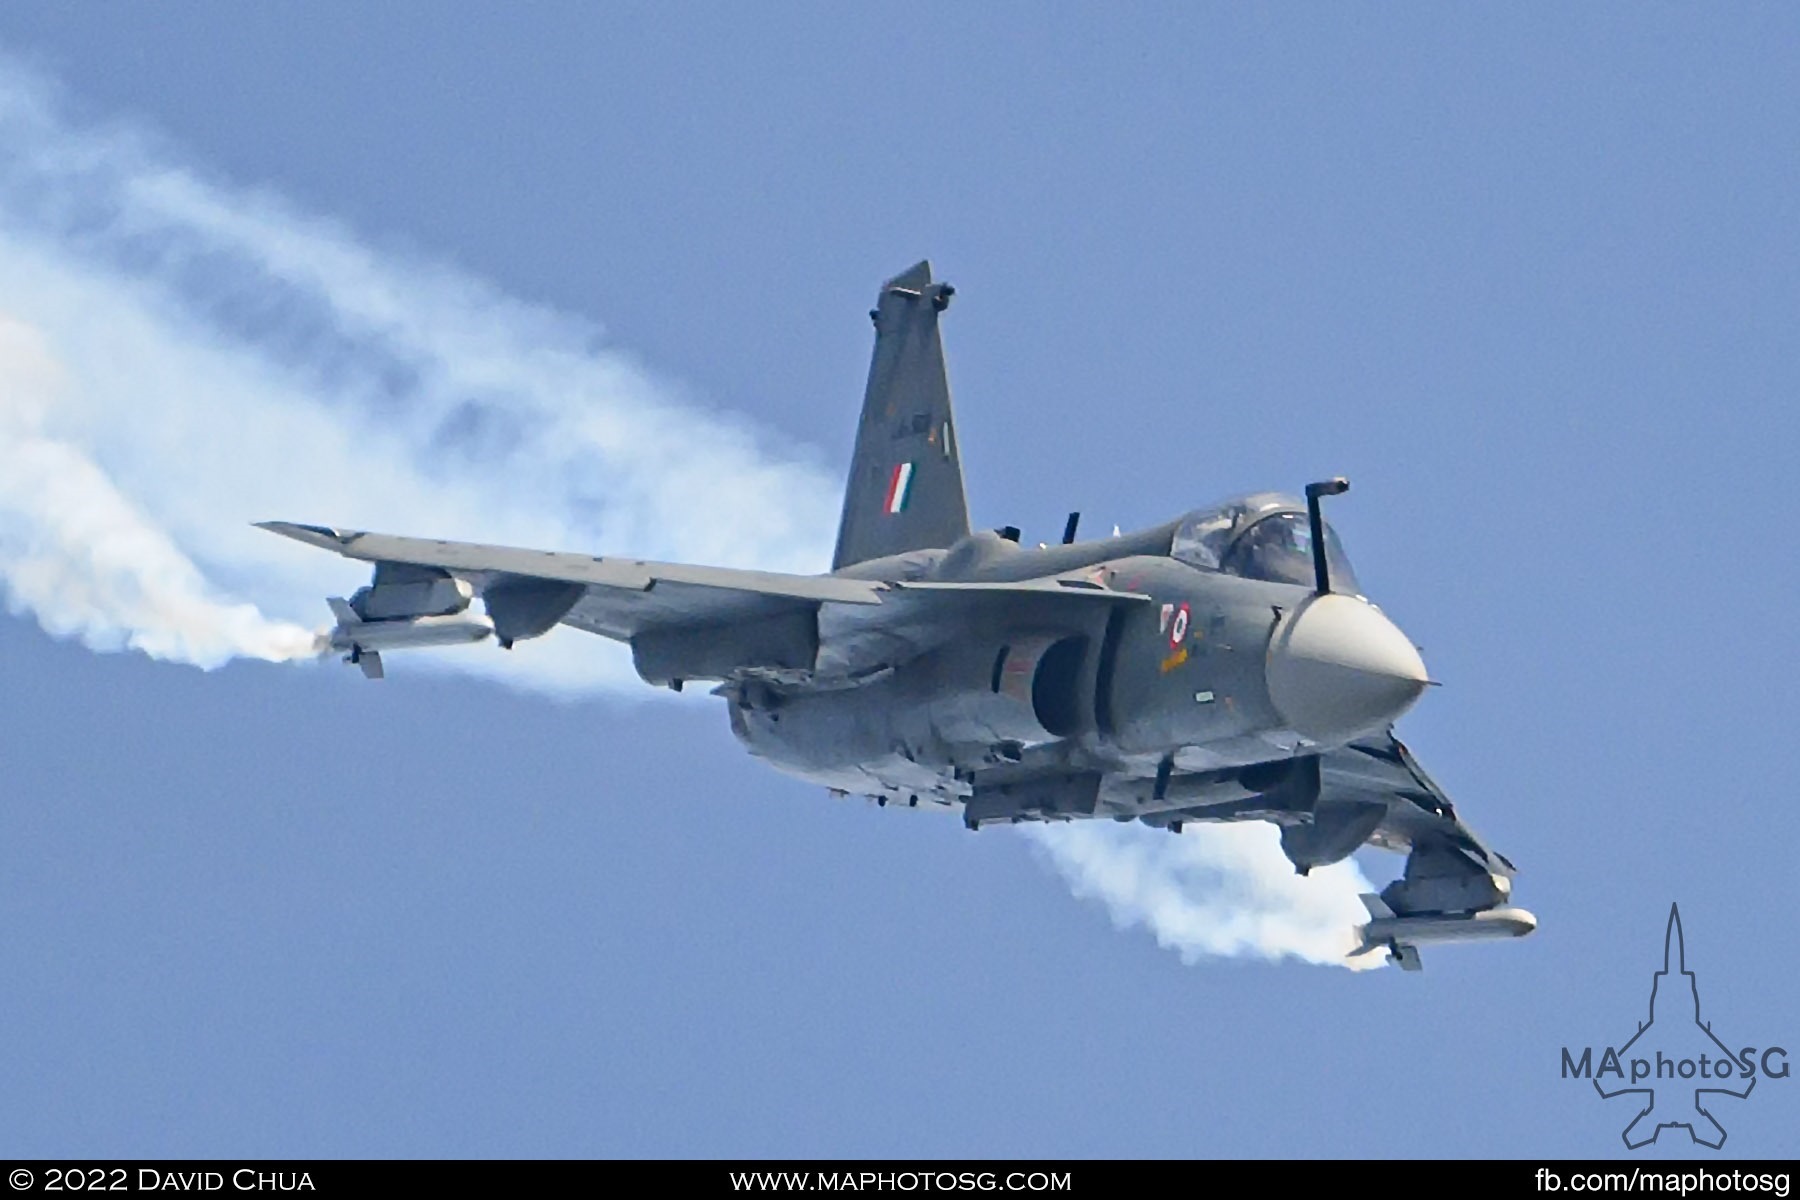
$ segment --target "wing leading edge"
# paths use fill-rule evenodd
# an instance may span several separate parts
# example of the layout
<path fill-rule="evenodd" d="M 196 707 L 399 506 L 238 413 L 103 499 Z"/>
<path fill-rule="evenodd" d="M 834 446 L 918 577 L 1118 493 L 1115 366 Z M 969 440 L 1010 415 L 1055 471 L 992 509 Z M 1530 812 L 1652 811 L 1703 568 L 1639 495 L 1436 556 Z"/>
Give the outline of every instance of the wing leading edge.
<path fill-rule="evenodd" d="M 263 522 L 261 528 L 355 560 L 429 568 L 469 583 L 475 593 L 488 598 L 532 584 L 568 584 L 569 608 L 558 620 L 624 642 L 649 629 L 682 624 L 711 625 L 793 611 L 810 611 L 823 602 L 859 605 L 879 604 L 886 585 L 877 581 L 700 566 L 405 537 L 284 522 Z"/>
<path fill-rule="evenodd" d="M 1325 797 L 1379 803 L 1387 810 L 1369 838 L 1372 843 L 1394 851 L 1409 851 L 1422 844 L 1445 843 L 1467 858 L 1473 868 L 1509 877 L 1516 871 L 1509 859 L 1487 845 L 1459 816 L 1445 791 L 1428 775 L 1409 749 L 1391 732 L 1364 738 L 1322 756 L 1322 781 Z"/>
<path fill-rule="evenodd" d="M 917 652 L 941 618 L 967 617 L 975 608 L 1026 602 L 1086 607 L 1097 601 L 1147 602 L 1148 597 L 1096 588 L 1088 580 L 1051 577 L 1001 584 L 964 585 L 809 576 L 403 537 L 287 522 L 264 522 L 258 527 L 375 567 L 374 581 L 353 598 L 332 604 L 340 622 L 331 642 L 357 662 L 386 649 L 481 638 L 490 633 L 503 645 L 541 635 L 559 623 L 630 644 L 639 674 L 648 682 L 678 686 L 688 679 L 726 679 L 746 674 L 795 679 L 810 677 L 819 665 L 819 615 L 826 603 L 868 614 L 867 625 L 896 633 L 896 643 Z M 474 596 L 482 597 L 485 617 L 462 615 Z M 832 663 L 835 668 L 853 672 L 858 663 Z"/>

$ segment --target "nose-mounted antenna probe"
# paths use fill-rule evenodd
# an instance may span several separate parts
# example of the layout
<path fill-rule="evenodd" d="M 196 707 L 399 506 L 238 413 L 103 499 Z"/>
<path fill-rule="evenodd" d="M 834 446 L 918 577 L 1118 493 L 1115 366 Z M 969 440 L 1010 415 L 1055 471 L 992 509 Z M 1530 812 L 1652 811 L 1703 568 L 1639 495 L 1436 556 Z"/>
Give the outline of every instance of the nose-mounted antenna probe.
<path fill-rule="evenodd" d="M 1305 488 L 1315 573 L 1316 593 L 1321 595 L 1328 594 L 1331 590 L 1320 497 L 1340 495 L 1349 489 L 1349 481 L 1343 477 L 1336 477 L 1330 480 L 1309 483 Z"/>

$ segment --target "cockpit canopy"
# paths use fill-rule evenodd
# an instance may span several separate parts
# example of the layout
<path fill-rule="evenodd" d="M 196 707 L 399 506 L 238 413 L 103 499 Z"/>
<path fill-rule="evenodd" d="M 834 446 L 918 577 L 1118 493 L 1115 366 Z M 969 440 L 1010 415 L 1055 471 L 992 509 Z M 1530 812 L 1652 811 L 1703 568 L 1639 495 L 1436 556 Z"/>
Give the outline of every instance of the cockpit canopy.
<path fill-rule="evenodd" d="M 1315 581 L 1310 524 L 1305 503 L 1297 497 L 1279 493 L 1259 493 L 1230 500 L 1216 507 L 1192 511 L 1181 521 L 1173 537 L 1171 553 L 1174 558 L 1195 567 L 1259 580 L 1312 586 Z M 1333 592 L 1361 594 L 1360 585 L 1336 535 L 1327 522 L 1325 526 L 1325 548 Z"/>

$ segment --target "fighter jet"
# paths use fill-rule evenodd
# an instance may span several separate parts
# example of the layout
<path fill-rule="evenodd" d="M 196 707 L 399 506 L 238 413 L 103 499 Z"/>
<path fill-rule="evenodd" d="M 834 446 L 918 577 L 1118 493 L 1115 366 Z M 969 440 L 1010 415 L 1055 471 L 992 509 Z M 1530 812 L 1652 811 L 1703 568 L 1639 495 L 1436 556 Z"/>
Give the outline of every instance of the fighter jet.
<path fill-rule="evenodd" d="M 744 747 L 785 774 L 887 807 L 951 810 L 973 831 L 998 823 L 1113 818 L 1180 833 L 1191 822 L 1269 821 L 1280 827 L 1280 846 L 1298 873 L 1343 860 L 1366 843 L 1407 854 L 1403 875 L 1374 897 L 1361 946 L 1417 970 L 1421 943 L 1521 936 L 1536 928 L 1531 914 L 1507 906 L 1515 867 L 1471 830 L 1391 728 L 1431 682 L 1417 649 L 1362 591 L 1320 503 L 1349 487 L 1343 478 L 1307 484 L 1301 497 L 1272 491 L 1234 498 L 1137 532 L 1079 541 L 1073 513 L 1058 545 L 1022 546 L 1018 528 L 971 529 L 939 325 L 955 290 L 922 261 L 882 285 L 874 311 L 875 344 L 830 573 L 808 576 L 481 545 L 270 521 L 263 528 L 373 566 L 372 582 L 347 599 L 334 598 L 330 645 L 377 679 L 389 650 L 491 640 L 506 648 L 564 625 L 626 643 L 644 682 L 675 689 L 711 683 Z"/>

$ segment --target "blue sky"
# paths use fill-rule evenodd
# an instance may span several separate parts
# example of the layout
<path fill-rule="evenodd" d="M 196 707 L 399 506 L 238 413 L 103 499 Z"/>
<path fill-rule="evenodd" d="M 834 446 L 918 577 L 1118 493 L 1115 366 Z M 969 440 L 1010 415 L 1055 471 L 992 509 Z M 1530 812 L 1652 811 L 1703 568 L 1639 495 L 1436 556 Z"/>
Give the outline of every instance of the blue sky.
<path fill-rule="evenodd" d="M 479 678 L 398 663 L 379 687 L 349 671 L 239 661 L 210 672 L 50 637 L 23 615 L 0 622 L 0 1149 L 24 1155 L 1592 1155 L 1619 1152 L 1630 1105 L 1557 1077 L 1559 1047 L 1622 1040 L 1644 1015 L 1669 902 L 1680 902 L 1705 1014 L 1728 1043 L 1800 1047 L 1800 925 L 1793 895 L 1797 563 L 1789 523 L 1800 304 L 1800 20 L 1790 8 L 1131 7 L 718 10 L 659 6 L 19 5 L 0 8 L 0 49 L 61 82 L 68 129 L 147 129 L 160 159 L 402 263 L 441 262 L 511 298 L 605 327 L 545 332 L 641 370 L 706 426 L 735 421 L 804 482 L 842 470 L 870 349 L 866 312 L 879 280 L 926 254 L 960 290 L 945 327 L 975 519 L 1050 539 L 1071 507 L 1096 526 L 1146 524 L 1236 491 L 1346 473 L 1355 486 L 1332 510 L 1363 582 L 1444 680 L 1400 728 L 1470 822 L 1520 865 L 1516 894 L 1543 926 L 1524 943 L 1429 952 L 1424 975 L 1178 957 L 1074 896 L 1023 837 L 833 802 L 743 756 L 714 706 L 529 691 Z M 179 411 L 182 435 L 136 455 L 95 433 L 95 455 L 125 484 L 155 490 L 221 457 L 259 474 L 240 412 L 211 412 L 174 387 L 121 427 L 149 439 Z M 214 502 L 221 528 L 266 518 L 362 522 L 361 472 L 464 499 L 458 485 L 351 445 L 307 469 L 348 512 L 268 512 L 250 483 Z M 1718 1105 L 1729 1154 L 1794 1154 L 1800 1083 L 1783 1079 Z M 832 533 L 696 492 L 700 521 L 750 559 L 806 550 Z M 481 480 L 527 524 L 535 479 Z M 260 318 L 215 294 L 200 315 L 242 334 Z M 291 619 L 323 620 L 317 589 L 286 598 Z M 1684 1155 L 1677 1131 L 1638 1158 Z M 0 210 L 0 234 L 42 221 Z"/>

